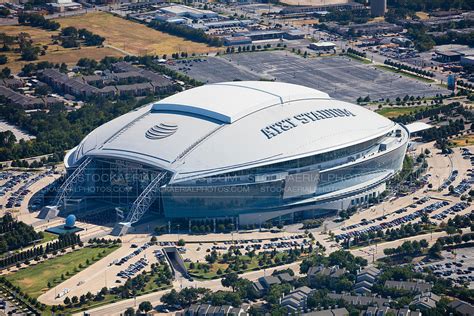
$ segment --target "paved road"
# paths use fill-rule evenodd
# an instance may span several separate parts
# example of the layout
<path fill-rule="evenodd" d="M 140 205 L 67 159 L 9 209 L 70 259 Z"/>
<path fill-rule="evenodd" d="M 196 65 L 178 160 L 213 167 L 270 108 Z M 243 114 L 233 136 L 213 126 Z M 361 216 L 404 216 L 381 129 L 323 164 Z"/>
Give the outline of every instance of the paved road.
<path fill-rule="evenodd" d="M 125 300 L 105 306 L 86 311 L 92 316 L 118 315 L 123 312 L 127 308 L 133 306 L 137 307 L 142 301 L 150 301 L 154 306 L 160 304 L 160 300 L 162 296 L 170 291 L 170 289 L 137 297 L 136 300 L 130 299 Z M 176 289 L 187 287 L 203 287 L 212 290 L 212 291 L 223 290 L 220 279 L 215 280 L 203 281 L 202 282 L 198 281 L 191 282 L 187 281 L 175 281 L 173 285 Z M 271 275 L 272 271 L 290 268 L 296 272 L 294 273 L 299 273 L 299 262 L 295 262 L 290 264 L 264 270 L 250 272 L 240 275 L 243 277 L 252 281 L 256 280 L 261 277 L 267 275 Z M 75 315 L 82 315 L 79 313 Z"/>

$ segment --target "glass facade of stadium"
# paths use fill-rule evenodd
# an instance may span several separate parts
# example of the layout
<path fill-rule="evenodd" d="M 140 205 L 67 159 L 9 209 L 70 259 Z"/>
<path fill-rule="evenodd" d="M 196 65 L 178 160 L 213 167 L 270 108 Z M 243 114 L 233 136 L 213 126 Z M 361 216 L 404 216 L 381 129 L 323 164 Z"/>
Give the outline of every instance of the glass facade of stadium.
<path fill-rule="evenodd" d="M 408 141 L 408 132 L 402 127 L 398 126 L 398 131 L 357 144 L 325 153 L 263 166 L 176 183 L 169 183 L 161 188 L 160 192 L 149 211 L 161 214 L 168 218 L 204 218 L 235 217 L 241 214 L 253 214 L 290 208 L 305 200 L 315 208 L 320 203 L 352 188 L 369 191 L 371 186 L 379 185 L 378 179 L 386 180 L 401 169 Z M 129 208 L 154 177 L 163 170 L 133 162 L 117 159 L 93 157 L 93 161 L 76 185 L 70 198 L 79 198 L 85 203 L 92 201 L 99 201 L 115 207 Z M 171 179 L 172 174 L 168 173 L 167 182 Z M 299 180 L 298 175 L 304 175 Z"/>

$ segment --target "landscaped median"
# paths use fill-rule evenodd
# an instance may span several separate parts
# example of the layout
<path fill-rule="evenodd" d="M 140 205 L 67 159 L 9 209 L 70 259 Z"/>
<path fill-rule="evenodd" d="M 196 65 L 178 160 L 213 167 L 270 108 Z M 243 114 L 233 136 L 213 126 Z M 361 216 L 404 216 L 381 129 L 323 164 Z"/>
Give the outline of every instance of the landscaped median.
<path fill-rule="evenodd" d="M 408 77 L 422 81 L 426 83 L 433 83 L 436 81 L 432 79 L 431 79 L 418 75 L 414 73 L 403 71 L 405 70 L 398 69 L 391 66 L 383 65 L 375 65 L 375 67 L 376 67 L 383 70 L 388 71 L 402 75 Z"/>
<path fill-rule="evenodd" d="M 314 251 L 312 243 L 308 248 L 292 248 L 288 250 L 278 251 L 276 250 L 261 252 L 257 254 L 254 250 L 241 255 L 240 250 L 231 247 L 228 252 L 219 255 L 215 250 L 207 255 L 205 263 L 193 262 L 185 262 L 186 267 L 190 275 L 194 278 L 201 280 L 205 280 L 221 278 L 224 274 L 233 273 L 243 273 L 251 271 L 255 271 L 267 268 L 274 267 L 299 261 L 306 257 Z"/>
<path fill-rule="evenodd" d="M 346 53 L 345 55 L 357 61 L 361 62 L 365 64 L 371 64 L 372 62 L 371 60 L 366 58 L 366 57 L 359 56 L 351 53 Z"/>

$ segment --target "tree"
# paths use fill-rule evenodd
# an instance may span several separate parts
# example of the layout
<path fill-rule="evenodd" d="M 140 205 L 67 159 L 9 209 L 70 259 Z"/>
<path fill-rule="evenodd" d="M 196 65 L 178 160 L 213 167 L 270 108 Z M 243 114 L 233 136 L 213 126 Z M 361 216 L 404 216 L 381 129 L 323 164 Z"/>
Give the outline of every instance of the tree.
<path fill-rule="evenodd" d="M 238 275 L 235 273 L 230 273 L 226 275 L 221 281 L 222 286 L 232 288 L 233 293 L 234 292 L 236 283 L 239 279 Z"/>
<path fill-rule="evenodd" d="M 3 65 L 7 63 L 8 61 L 8 59 L 6 55 L 0 55 L 0 65 Z"/>
<path fill-rule="evenodd" d="M 170 292 L 163 295 L 160 300 L 163 303 L 170 306 L 176 305 L 180 303 L 180 300 L 178 292 L 174 289 L 173 288 Z"/>
<path fill-rule="evenodd" d="M 28 61 L 32 61 L 38 59 L 38 55 L 40 51 L 41 50 L 37 47 L 33 47 L 30 45 L 31 46 L 24 47 L 21 51 L 21 56 L 23 60 Z"/>
<path fill-rule="evenodd" d="M 151 310 L 153 309 L 153 308 L 152 304 L 148 301 L 144 301 L 139 304 L 139 310 L 144 312 L 146 313 Z"/>
<path fill-rule="evenodd" d="M 125 316 L 135 316 L 135 310 L 131 307 L 129 307 L 125 310 L 124 315 Z"/>
<path fill-rule="evenodd" d="M 177 243 L 177 245 L 181 247 L 185 246 L 185 242 L 184 239 L 179 239 Z"/>
<path fill-rule="evenodd" d="M 71 301 L 69 297 L 66 297 L 63 302 L 64 302 L 65 305 L 69 306 L 71 303 Z"/>

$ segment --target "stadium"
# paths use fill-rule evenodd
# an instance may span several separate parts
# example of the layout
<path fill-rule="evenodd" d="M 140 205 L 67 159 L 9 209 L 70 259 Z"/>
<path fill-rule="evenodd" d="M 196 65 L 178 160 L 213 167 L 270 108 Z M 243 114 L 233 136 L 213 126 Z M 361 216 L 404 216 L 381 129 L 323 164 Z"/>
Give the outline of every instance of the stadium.
<path fill-rule="evenodd" d="M 87 209 L 87 205 L 100 204 L 111 206 L 120 213 L 123 225 L 128 226 L 137 222 L 146 214 L 171 219 L 207 219 L 232 218 L 240 224 L 256 224 L 271 220 L 309 218 L 363 204 L 378 196 L 385 190 L 386 182 L 402 168 L 409 137 L 407 128 L 360 106 L 332 99 L 327 93 L 305 87 L 286 83 L 241 81 L 210 84 L 187 90 L 123 115 L 97 128 L 84 138 L 81 143 L 66 154 L 65 163 L 69 176 L 63 184 L 56 200 L 56 205 L 70 209 Z"/>

